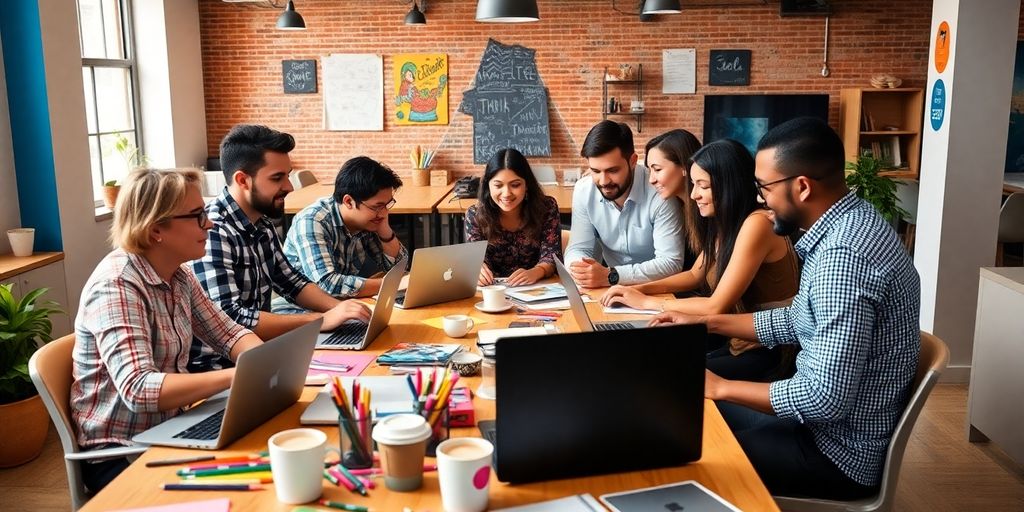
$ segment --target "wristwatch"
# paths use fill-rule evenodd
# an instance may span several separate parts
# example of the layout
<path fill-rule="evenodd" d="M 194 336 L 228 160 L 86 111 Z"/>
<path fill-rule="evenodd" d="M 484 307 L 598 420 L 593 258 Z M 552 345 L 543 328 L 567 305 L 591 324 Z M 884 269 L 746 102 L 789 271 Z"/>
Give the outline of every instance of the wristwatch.
<path fill-rule="evenodd" d="M 397 232 L 393 230 L 392 235 L 388 238 L 381 238 L 378 233 L 378 236 L 377 234 L 379 240 L 383 243 L 387 243 L 393 241 L 397 236 Z"/>
<path fill-rule="evenodd" d="M 611 268 L 608 275 L 608 280 L 609 284 L 613 286 L 618 284 L 619 280 L 619 274 L 615 268 Z"/>

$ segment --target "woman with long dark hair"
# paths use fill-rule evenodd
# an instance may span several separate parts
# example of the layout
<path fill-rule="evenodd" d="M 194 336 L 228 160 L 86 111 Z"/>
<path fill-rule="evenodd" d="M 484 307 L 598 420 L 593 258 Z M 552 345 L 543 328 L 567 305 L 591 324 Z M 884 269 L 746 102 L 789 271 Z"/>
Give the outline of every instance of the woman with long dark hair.
<path fill-rule="evenodd" d="M 736 141 L 726 139 L 709 143 L 693 154 L 689 175 L 692 186 L 689 205 L 693 221 L 693 234 L 699 254 L 691 270 L 660 280 L 630 287 L 614 286 L 600 300 L 605 305 L 621 304 L 639 309 L 671 310 L 698 315 L 761 310 L 783 305 L 796 294 L 798 283 L 798 271 L 795 255 L 789 240 L 774 233 L 769 212 L 758 202 L 754 176 L 754 161 L 747 149 Z M 713 366 L 734 378 L 762 381 L 780 362 L 780 351 L 771 352 L 757 344 L 731 339 L 726 347 L 709 355 L 709 369 Z M 698 290 L 699 296 L 680 299 L 660 299 L 649 295 Z M 713 362 L 717 357 L 744 355 L 744 358 L 730 357 Z"/>
<path fill-rule="evenodd" d="M 466 211 L 466 241 L 488 240 L 488 245 L 479 279 L 479 285 L 491 285 L 496 277 L 507 277 L 507 285 L 514 286 L 531 284 L 554 274 L 554 258 L 561 258 L 561 234 L 558 207 L 554 199 L 544 194 L 526 158 L 517 150 L 510 148 L 497 151 L 486 165 L 477 203 Z"/>

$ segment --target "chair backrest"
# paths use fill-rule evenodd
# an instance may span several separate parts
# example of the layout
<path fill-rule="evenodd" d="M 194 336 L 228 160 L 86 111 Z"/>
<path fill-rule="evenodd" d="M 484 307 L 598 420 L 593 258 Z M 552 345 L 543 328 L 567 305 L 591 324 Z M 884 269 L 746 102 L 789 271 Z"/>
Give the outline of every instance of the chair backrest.
<path fill-rule="evenodd" d="M 319 183 L 318 181 L 313 173 L 308 170 L 302 170 L 292 173 L 289 179 L 294 189 L 299 189 Z"/>
<path fill-rule="evenodd" d="M 1017 192 L 1010 195 L 1002 205 L 1000 213 L 998 232 L 998 242 L 1003 243 L 1019 243 L 1024 242 L 1024 193 Z"/>

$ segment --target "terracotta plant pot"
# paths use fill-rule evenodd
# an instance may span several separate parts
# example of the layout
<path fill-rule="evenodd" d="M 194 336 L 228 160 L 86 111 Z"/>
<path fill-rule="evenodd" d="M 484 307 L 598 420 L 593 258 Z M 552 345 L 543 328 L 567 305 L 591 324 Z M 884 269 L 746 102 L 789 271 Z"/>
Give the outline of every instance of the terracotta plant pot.
<path fill-rule="evenodd" d="M 119 194 L 120 186 L 103 186 L 104 200 L 104 204 L 107 208 L 112 210 L 115 206 L 118 195 Z"/>
<path fill-rule="evenodd" d="M 14 467 L 28 462 L 39 456 L 44 446 L 49 428 L 50 419 L 45 407 L 39 395 L 16 402 L 0 406 L 0 437 L 3 441 L 0 445 L 0 468 Z"/>

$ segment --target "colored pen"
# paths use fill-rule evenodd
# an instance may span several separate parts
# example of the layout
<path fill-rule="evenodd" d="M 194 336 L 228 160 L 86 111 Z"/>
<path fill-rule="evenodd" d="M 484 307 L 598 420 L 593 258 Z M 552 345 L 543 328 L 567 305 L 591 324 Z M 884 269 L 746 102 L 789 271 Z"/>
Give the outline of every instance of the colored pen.
<path fill-rule="evenodd" d="M 264 486 L 257 484 L 227 484 L 215 485 L 175 484 L 166 484 L 161 484 L 162 490 L 188 490 L 211 491 L 242 491 L 263 490 Z"/>
<path fill-rule="evenodd" d="M 241 467 L 236 467 L 224 469 L 217 469 L 199 470 L 191 472 L 180 470 L 176 473 L 180 476 L 194 475 L 199 476 L 224 475 L 231 474 L 248 473 L 266 471 L 270 470 L 271 468 L 270 464 L 260 464 L 260 465 Z"/>
<path fill-rule="evenodd" d="M 254 460 L 253 461 L 243 462 L 238 462 L 222 463 L 218 461 L 211 464 L 203 464 L 189 465 L 181 471 L 185 471 L 192 472 L 201 470 L 220 469 L 227 469 L 239 467 L 251 467 L 259 465 L 264 465 L 268 463 L 268 461 Z"/>
<path fill-rule="evenodd" d="M 416 390 L 416 387 L 413 381 L 413 378 L 411 374 L 406 374 L 406 380 L 411 392 L 413 396 L 413 400 L 416 401 L 418 400 L 418 394 Z"/>
<path fill-rule="evenodd" d="M 326 469 L 322 472 L 325 479 L 326 479 L 336 486 L 340 485 L 339 484 L 339 480 Z"/>
<path fill-rule="evenodd" d="M 368 494 L 366 487 L 360 482 L 356 476 L 349 472 L 349 470 L 340 464 L 334 467 L 355 486 L 355 491 L 364 496 L 367 496 Z"/>
<path fill-rule="evenodd" d="M 192 474 L 184 475 L 179 475 L 181 479 L 193 481 L 204 481 L 243 480 L 256 480 L 256 479 L 272 481 L 272 474 L 270 470 L 265 470 L 251 473 L 219 475 L 196 475 Z"/>
<path fill-rule="evenodd" d="M 351 492 L 357 492 L 355 485 L 351 481 L 346 478 L 339 472 L 333 467 L 326 470 L 335 480 L 332 482 L 336 485 L 339 485 L 344 487 Z"/>
<path fill-rule="evenodd" d="M 150 461 L 145 464 L 146 467 L 159 467 L 173 465 L 185 464 L 204 461 L 215 460 L 216 457 L 212 455 L 205 455 L 201 456 L 197 456 L 185 458 L 169 459 Z"/>
<path fill-rule="evenodd" d="M 322 505 L 331 508 L 353 512 L 369 512 L 372 510 L 369 508 L 364 506 L 352 505 L 334 501 L 323 499 L 318 502 Z"/>
<path fill-rule="evenodd" d="M 199 485 L 221 485 L 226 484 L 239 485 L 272 483 L 274 479 L 265 477 L 264 478 L 242 479 L 219 479 L 215 478 L 197 479 L 187 478 L 178 482 L 182 484 Z"/>
<path fill-rule="evenodd" d="M 364 477 L 361 477 L 357 476 L 356 478 L 366 487 L 369 489 L 375 489 L 376 485 L 372 480 Z"/>

